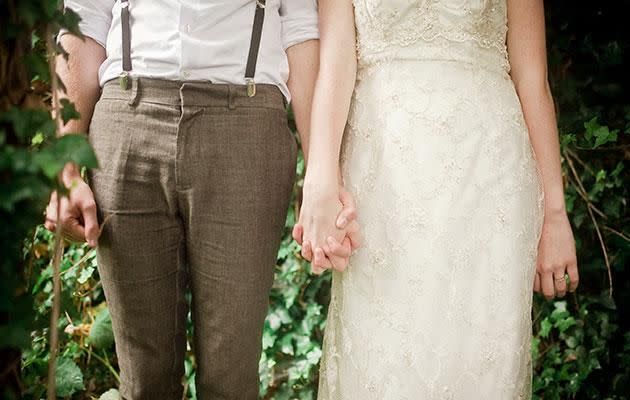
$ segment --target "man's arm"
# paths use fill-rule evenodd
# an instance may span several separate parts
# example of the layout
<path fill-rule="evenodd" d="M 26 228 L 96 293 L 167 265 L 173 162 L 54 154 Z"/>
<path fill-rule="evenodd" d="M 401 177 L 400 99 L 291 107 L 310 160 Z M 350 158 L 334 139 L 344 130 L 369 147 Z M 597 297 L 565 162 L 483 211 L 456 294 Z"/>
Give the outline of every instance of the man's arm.
<path fill-rule="evenodd" d="M 69 55 L 67 60 L 62 56 L 58 56 L 56 60 L 56 70 L 58 75 L 66 88 L 66 92 L 60 91 L 58 95 L 60 99 L 66 98 L 73 102 L 76 109 L 80 114 L 80 118 L 68 121 L 65 125 L 59 127 L 59 135 L 71 133 L 87 133 L 95 105 L 100 95 L 100 88 L 98 76 L 99 67 L 105 59 L 105 49 L 89 36 L 82 39 L 70 34 L 64 34 L 60 39 L 60 43 Z M 66 186 L 70 187 L 68 179 L 80 176 L 78 169 L 73 165 L 68 164 L 64 170 L 62 177 Z"/>
<path fill-rule="evenodd" d="M 287 53 L 289 64 L 290 74 L 288 85 L 292 100 L 291 104 L 293 110 L 305 160 L 307 160 L 310 131 L 312 98 L 319 64 L 319 40 L 308 40 L 308 41 L 297 44 L 287 49 Z"/>
<path fill-rule="evenodd" d="M 94 40 L 88 37 L 81 39 L 70 34 L 63 34 L 60 39 L 61 44 L 68 54 L 67 60 L 62 56 L 58 56 L 56 60 L 56 71 L 66 88 L 66 92 L 61 91 L 57 94 L 60 98 L 66 98 L 73 102 L 80 115 L 79 119 L 71 120 L 66 124 L 59 127 L 59 134 L 78 133 L 87 133 L 94 108 L 100 94 L 98 74 L 99 67 L 105 59 L 105 49 Z M 46 211 L 46 228 L 54 232 L 57 223 L 62 224 L 62 230 L 65 235 L 77 241 L 87 241 L 90 246 L 96 247 L 99 230 L 93 193 L 89 187 L 81 178 L 79 169 L 74 163 L 68 163 L 64 168 L 61 174 L 63 185 L 70 189 L 69 195 L 60 198 L 56 192 L 53 193 Z"/>

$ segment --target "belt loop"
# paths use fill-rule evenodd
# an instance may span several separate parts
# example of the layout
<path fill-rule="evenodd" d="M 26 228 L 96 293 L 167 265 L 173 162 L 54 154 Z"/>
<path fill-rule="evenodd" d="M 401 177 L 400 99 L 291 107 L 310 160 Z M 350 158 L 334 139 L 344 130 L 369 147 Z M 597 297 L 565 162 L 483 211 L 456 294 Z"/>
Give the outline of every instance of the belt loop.
<path fill-rule="evenodd" d="M 236 109 L 235 98 L 237 94 L 236 88 L 232 84 L 228 84 L 228 110 L 232 110 Z"/>
<path fill-rule="evenodd" d="M 131 82 L 131 90 L 129 96 L 128 104 L 131 106 L 135 106 L 138 102 L 139 97 L 139 86 L 140 86 L 139 82 L 139 78 L 134 76 L 130 76 Z"/>

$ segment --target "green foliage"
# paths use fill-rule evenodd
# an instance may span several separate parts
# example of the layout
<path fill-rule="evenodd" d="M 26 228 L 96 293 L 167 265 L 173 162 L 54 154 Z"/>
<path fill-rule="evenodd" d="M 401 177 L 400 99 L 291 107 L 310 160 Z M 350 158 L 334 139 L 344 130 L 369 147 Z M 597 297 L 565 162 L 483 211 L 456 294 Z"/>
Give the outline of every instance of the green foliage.
<path fill-rule="evenodd" d="M 114 343 L 114 338 L 112 328 L 112 323 L 110 314 L 108 308 L 103 308 L 96 316 L 91 328 L 89 336 L 89 343 L 96 349 L 101 349 L 106 350 L 111 349 Z M 81 283 L 82 277 L 80 277 L 77 282 Z"/>
<path fill-rule="evenodd" d="M 72 359 L 63 357 L 57 360 L 56 373 L 56 393 L 58 397 L 68 397 L 81 390 L 85 390 L 83 379 L 83 375 L 80 369 Z"/>
<path fill-rule="evenodd" d="M 0 393 L 7 398 L 17 398 L 21 389 L 20 369 L 21 351 L 39 349 L 43 358 L 31 361 L 39 376 L 46 377 L 44 365 L 47 360 L 43 337 L 32 337 L 31 332 L 44 332 L 37 330 L 45 316 L 41 311 L 49 306 L 38 303 L 30 291 L 38 281 L 45 279 L 33 265 L 35 249 L 31 247 L 24 251 L 22 239 L 34 237 L 35 228 L 43 219 L 43 211 L 52 189 L 58 188 L 57 175 L 67 161 L 74 161 L 83 167 L 96 167 L 95 157 L 84 136 L 74 135 L 59 139 L 55 137 L 55 122 L 50 113 L 48 82 L 50 78 L 49 58 L 54 50 L 47 47 L 53 34 L 61 27 L 77 31 L 77 15 L 61 13 L 61 1 L 9 1 L 3 2 L 3 11 L 0 15 L 0 114 L 0 248 L 2 256 L 0 260 L 0 363 L 3 367 L 0 376 Z M 71 106 L 67 103 L 61 113 L 64 119 L 77 117 Z M 59 366 L 68 372 L 68 363 Z M 71 391 L 79 390 L 76 384 Z"/>

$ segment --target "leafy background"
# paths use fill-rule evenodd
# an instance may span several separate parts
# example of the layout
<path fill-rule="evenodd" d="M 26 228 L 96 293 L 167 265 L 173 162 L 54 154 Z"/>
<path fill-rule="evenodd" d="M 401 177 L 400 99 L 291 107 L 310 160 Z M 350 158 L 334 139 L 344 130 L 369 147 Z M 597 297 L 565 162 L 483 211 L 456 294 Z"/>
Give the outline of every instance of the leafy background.
<path fill-rule="evenodd" d="M 630 255 L 630 235 L 628 209 L 628 160 L 630 156 L 630 80 L 627 73 L 630 39 L 626 25 L 630 0 L 574 1 L 570 6 L 559 0 L 546 2 L 551 83 L 558 107 L 567 203 L 577 242 L 581 276 L 580 291 L 564 299 L 548 302 L 536 296 L 533 314 L 534 399 L 628 399 L 630 391 L 629 269 L 625 266 Z M 59 0 L 3 0 L 0 22 L 0 247 L 0 398 L 39 399 L 45 397 L 49 350 L 49 321 L 52 306 L 54 235 L 39 225 L 50 191 L 57 186 L 55 176 L 65 161 L 74 160 L 89 168 L 96 165 L 84 138 L 56 139 L 51 116 L 49 54 L 55 50 L 48 39 L 61 27 L 76 28 L 76 15 L 60 13 Z M 289 235 L 296 213 L 301 181 L 297 182 L 279 255 L 262 346 L 260 396 L 265 399 L 315 399 L 321 346 L 330 286 L 330 274 L 315 278 Z M 60 266 L 62 279 L 61 316 L 55 325 L 60 335 L 60 351 L 56 366 L 57 397 L 77 399 L 115 399 L 118 377 L 111 322 L 99 278 L 94 251 L 83 245 L 66 243 Z M 186 397 L 195 399 L 193 354 L 186 359 Z M 76 115 L 71 104 L 63 104 L 62 118 L 71 118 Z M 300 162 L 297 173 L 303 177 L 304 164 Z"/>

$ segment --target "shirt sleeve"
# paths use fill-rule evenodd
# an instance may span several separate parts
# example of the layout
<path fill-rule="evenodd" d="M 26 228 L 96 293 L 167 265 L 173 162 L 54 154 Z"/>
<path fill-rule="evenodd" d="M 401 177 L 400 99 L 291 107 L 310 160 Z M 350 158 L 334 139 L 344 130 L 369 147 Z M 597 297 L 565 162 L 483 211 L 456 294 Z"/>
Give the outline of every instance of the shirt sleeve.
<path fill-rule="evenodd" d="M 114 4 L 114 0 L 64 0 L 64 4 L 65 8 L 71 9 L 80 16 L 79 29 L 84 35 L 93 39 L 102 46 L 105 47 L 109 30 L 112 22 L 112 11 Z M 63 30 L 58 34 L 60 36 L 68 32 Z"/>
<path fill-rule="evenodd" d="M 294 45 L 310 40 L 319 38 L 317 0 L 281 0 L 280 11 L 283 45 L 285 50 Z"/>

